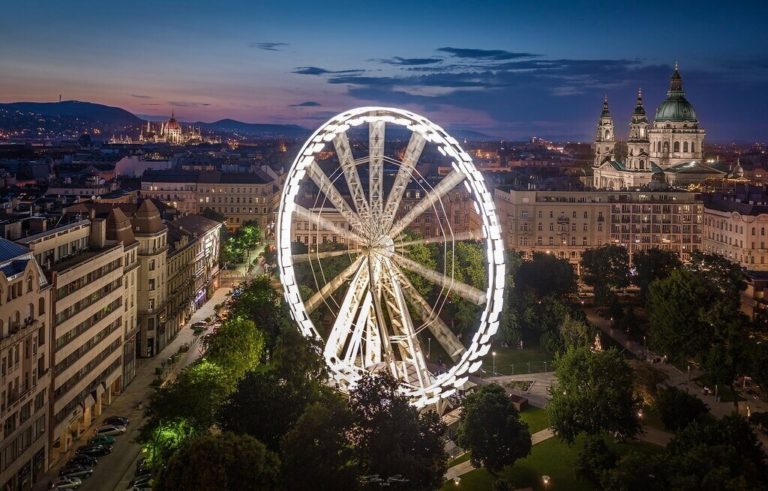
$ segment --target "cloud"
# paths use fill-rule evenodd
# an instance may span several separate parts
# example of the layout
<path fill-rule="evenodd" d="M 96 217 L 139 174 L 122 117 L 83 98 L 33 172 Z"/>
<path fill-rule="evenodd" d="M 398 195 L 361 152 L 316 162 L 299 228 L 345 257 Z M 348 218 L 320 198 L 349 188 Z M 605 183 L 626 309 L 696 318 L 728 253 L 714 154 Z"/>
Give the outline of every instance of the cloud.
<path fill-rule="evenodd" d="M 458 58 L 466 58 L 488 60 L 507 60 L 523 58 L 537 57 L 541 55 L 523 52 L 511 52 L 504 50 L 493 50 L 477 49 L 463 48 L 443 47 L 436 50 Z"/>
<path fill-rule="evenodd" d="M 175 107 L 207 107 L 212 105 L 209 103 L 197 102 L 187 101 L 169 101 L 168 104 Z"/>
<path fill-rule="evenodd" d="M 311 67 L 296 67 L 292 72 L 296 74 L 307 75 L 316 75 L 339 74 L 360 74 L 364 72 L 364 71 L 360 69 L 338 70 L 328 70 L 323 68 L 315 67 L 309 66 Z"/>
<path fill-rule="evenodd" d="M 290 45 L 288 43 L 280 42 L 249 42 L 249 47 L 263 50 L 268 51 L 282 51 L 286 47 Z"/>
<path fill-rule="evenodd" d="M 443 59 L 434 57 L 430 58 L 405 58 L 398 56 L 388 59 L 383 59 L 373 60 L 381 63 L 400 66 L 415 66 L 430 65 L 438 63 L 444 60 Z"/>
<path fill-rule="evenodd" d="M 130 94 L 131 97 L 141 99 L 152 99 L 152 97 L 147 95 L 135 94 Z"/>
<path fill-rule="evenodd" d="M 322 105 L 318 102 L 314 101 L 307 101 L 295 104 L 292 104 L 288 107 L 317 107 Z"/>

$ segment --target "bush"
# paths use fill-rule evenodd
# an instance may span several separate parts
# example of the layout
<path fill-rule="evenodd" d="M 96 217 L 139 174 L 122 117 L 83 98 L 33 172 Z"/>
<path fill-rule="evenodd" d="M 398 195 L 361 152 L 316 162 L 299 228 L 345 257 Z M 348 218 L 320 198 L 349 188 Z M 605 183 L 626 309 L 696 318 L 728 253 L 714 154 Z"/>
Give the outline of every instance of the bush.
<path fill-rule="evenodd" d="M 694 421 L 700 421 L 705 418 L 709 411 L 708 406 L 698 398 L 675 387 L 671 387 L 659 390 L 655 402 L 655 406 L 666 429 L 676 432 L 684 428 Z"/>

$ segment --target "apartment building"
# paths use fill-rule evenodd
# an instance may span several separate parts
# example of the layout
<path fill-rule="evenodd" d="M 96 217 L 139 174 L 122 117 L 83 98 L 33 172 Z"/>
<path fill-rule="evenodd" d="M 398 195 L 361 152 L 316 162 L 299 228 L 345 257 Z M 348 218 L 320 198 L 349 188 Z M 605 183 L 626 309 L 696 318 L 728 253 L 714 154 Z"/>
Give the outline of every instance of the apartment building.
<path fill-rule="evenodd" d="M 264 230 L 268 230 L 274 221 L 274 212 L 276 201 L 279 197 L 278 182 L 272 177 L 261 171 L 242 173 L 233 173 L 214 171 L 161 170 L 163 171 L 146 171 L 142 177 L 141 193 L 144 197 L 153 198 L 175 207 L 184 213 L 201 214 L 206 208 L 225 215 L 225 225 L 231 231 L 235 231 L 246 222 L 253 221 L 259 224 Z"/>
<path fill-rule="evenodd" d="M 222 224 L 198 215 L 188 215 L 168 223 L 167 286 L 167 328 L 173 337 L 189 319 L 192 313 L 209 299 L 218 286 L 220 234 Z"/>
<path fill-rule="evenodd" d="M 651 248 L 656 248 L 674 251 L 684 260 L 688 259 L 691 252 L 701 248 L 703 205 L 696 194 L 683 192 L 601 191 L 568 191 L 510 190 L 496 189 L 495 200 L 505 238 L 505 244 L 508 249 L 520 251 L 525 257 L 531 257 L 534 252 L 550 253 L 567 259 L 577 266 L 584 250 L 610 243 L 627 247 L 631 258 L 634 253 Z"/>
<path fill-rule="evenodd" d="M 0 421 L 2 425 L 2 437 L 0 441 L 0 484 L 3 490 L 13 491 L 30 488 L 47 469 L 49 428 L 48 419 L 48 400 L 50 396 L 50 359 L 51 331 L 50 313 L 51 287 L 39 265 L 27 248 L 4 239 L 0 239 Z"/>
<path fill-rule="evenodd" d="M 107 221 L 103 219 L 77 221 L 21 239 L 17 242 L 29 247 L 30 251 L 47 270 L 52 284 L 52 320 L 51 350 L 52 381 L 50 389 L 52 395 L 50 441 L 52 462 L 58 461 L 101 412 L 104 404 L 110 404 L 114 395 L 123 389 L 124 326 L 123 322 L 125 298 L 131 292 L 124 287 L 124 269 L 125 249 L 122 242 L 107 239 Z"/>
<path fill-rule="evenodd" d="M 164 348 L 172 337 L 166 330 L 166 320 L 167 268 L 166 263 L 168 247 L 167 240 L 167 228 L 161 219 L 159 211 L 150 199 L 144 199 L 133 217 L 133 231 L 138 244 L 138 256 L 139 268 L 137 288 L 137 303 L 138 333 L 137 354 L 141 357 L 151 357 Z"/>

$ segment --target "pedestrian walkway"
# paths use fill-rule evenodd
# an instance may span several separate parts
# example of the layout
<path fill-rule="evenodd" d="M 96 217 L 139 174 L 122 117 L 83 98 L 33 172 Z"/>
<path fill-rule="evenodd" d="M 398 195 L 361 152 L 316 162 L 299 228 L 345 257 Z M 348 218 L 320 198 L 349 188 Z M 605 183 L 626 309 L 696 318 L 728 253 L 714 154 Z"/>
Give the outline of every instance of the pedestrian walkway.
<path fill-rule="evenodd" d="M 173 376 L 184 367 L 192 363 L 202 355 L 199 339 L 194 336 L 191 325 L 215 314 L 214 306 L 226 300 L 230 288 L 219 288 L 214 294 L 211 299 L 193 314 L 190 320 L 171 342 L 153 358 L 137 360 L 135 377 L 121 393 L 113 398 L 112 404 L 104 406 L 102 414 L 94 419 L 91 427 L 74 442 L 71 450 L 55 463 L 41 479 L 34 488 L 41 490 L 47 489 L 47 483 L 56 477 L 60 468 L 73 456 L 76 448 L 84 445 L 106 418 L 113 416 L 127 416 L 131 422 L 128 433 L 118 438 L 112 453 L 98 460 L 106 461 L 107 465 L 101 463 L 95 467 L 93 475 L 83 483 L 79 491 L 98 490 L 114 490 L 127 472 L 131 471 L 130 466 L 135 460 L 140 447 L 133 441 L 138 435 L 138 428 L 144 423 L 143 410 L 137 403 L 148 401 L 155 388 L 151 385 L 156 376 L 155 368 L 160 366 L 161 360 L 166 360 L 178 351 L 183 344 L 188 344 L 191 349 L 170 369 L 169 376 Z"/>

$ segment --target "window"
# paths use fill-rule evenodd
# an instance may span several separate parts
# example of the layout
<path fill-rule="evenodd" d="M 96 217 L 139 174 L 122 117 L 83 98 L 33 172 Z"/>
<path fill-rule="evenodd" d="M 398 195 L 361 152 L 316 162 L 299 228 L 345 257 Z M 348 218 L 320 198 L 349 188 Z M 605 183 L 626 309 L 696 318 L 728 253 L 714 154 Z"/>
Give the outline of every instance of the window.
<path fill-rule="evenodd" d="M 678 141 L 674 142 L 674 152 L 680 152 L 680 143 L 681 142 Z"/>
<path fill-rule="evenodd" d="M 149 279 L 149 291 L 154 291 L 155 289 L 155 280 L 153 279 Z"/>
<path fill-rule="evenodd" d="M 687 153 L 688 151 L 688 142 L 684 142 L 683 147 L 683 151 Z"/>
<path fill-rule="evenodd" d="M 150 271 L 154 271 L 155 269 L 155 259 L 151 259 L 149 262 L 149 269 Z"/>
<path fill-rule="evenodd" d="M 588 212 L 585 211 L 583 214 L 583 218 L 586 219 L 588 218 Z"/>
<path fill-rule="evenodd" d="M 550 236 L 549 239 L 549 244 L 550 246 L 554 245 L 554 241 L 553 237 Z"/>

